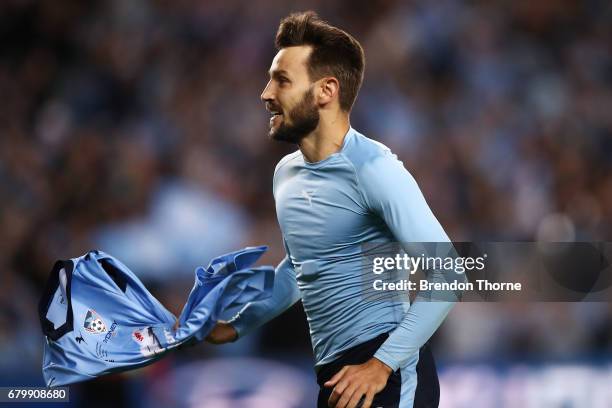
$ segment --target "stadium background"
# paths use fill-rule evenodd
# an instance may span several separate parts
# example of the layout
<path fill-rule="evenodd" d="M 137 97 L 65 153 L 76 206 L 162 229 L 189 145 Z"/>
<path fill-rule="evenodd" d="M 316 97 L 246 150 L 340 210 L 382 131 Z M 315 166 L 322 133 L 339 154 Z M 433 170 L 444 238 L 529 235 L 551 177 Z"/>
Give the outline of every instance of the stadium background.
<path fill-rule="evenodd" d="M 453 240 L 475 241 L 536 240 L 611 240 L 612 220 L 612 11 L 608 1 L 346 1 L 226 1 L 168 0 L 60 1 L 2 0 L 0 12 L 0 385 L 43 385 L 40 372 L 42 343 L 35 307 L 53 260 L 76 256 L 92 248 L 102 248 L 127 263 L 169 309 L 178 314 L 192 285 L 193 269 L 214 255 L 246 245 L 269 244 L 272 248 L 263 263 L 275 264 L 283 254 L 271 193 L 273 166 L 292 148 L 267 141 L 268 116 L 259 98 L 273 54 L 273 38 L 280 18 L 291 11 L 310 9 L 355 35 L 364 46 L 367 59 L 365 81 L 352 116 L 352 126 L 391 147 L 417 179 L 431 207 Z M 442 376 L 442 407 L 599 407 L 612 406 L 612 308 L 610 303 L 546 303 L 521 305 L 474 303 L 458 305 L 432 340 Z M 148 368 L 72 387 L 72 406 L 312 407 L 315 386 L 308 335 L 301 307 L 295 307 L 251 337 L 225 347 L 203 345 L 176 354 Z"/>

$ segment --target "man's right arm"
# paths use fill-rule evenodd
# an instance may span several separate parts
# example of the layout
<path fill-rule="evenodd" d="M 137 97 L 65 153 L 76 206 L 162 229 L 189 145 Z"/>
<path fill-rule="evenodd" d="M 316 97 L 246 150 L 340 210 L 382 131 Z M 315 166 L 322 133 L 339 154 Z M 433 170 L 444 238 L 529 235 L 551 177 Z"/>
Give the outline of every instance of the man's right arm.
<path fill-rule="evenodd" d="M 285 257 L 276 268 L 273 291 L 271 297 L 258 301 L 249 303 L 237 314 L 229 321 L 225 323 L 221 322 L 217 325 L 207 340 L 214 343 L 219 343 L 236 340 L 238 338 L 245 336 L 260 326 L 266 323 L 282 313 L 294 304 L 300 299 L 300 294 L 297 283 L 293 266 L 288 256 Z M 225 341 L 215 341 L 215 331 L 223 333 L 233 328 L 236 332 L 233 339 L 228 339 Z M 221 338 L 226 337 L 221 334 Z"/>
<path fill-rule="evenodd" d="M 301 297 L 297 283 L 294 269 L 287 244 L 283 236 L 283 244 L 287 255 L 279 264 L 276 269 L 273 291 L 272 295 L 268 298 L 260 301 L 248 303 L 241 311 L 228 322 L 219 321 L 206 340 L 212 343 L 219 344 L 234 341 L 245 336 L 258 327 L 266 323 L 282 313 L 298 301 Z M 291 159 L 292 155 L 287 155 L 277 165 L 274 171 L 273 182 L 273 193 L 276 199 L 277 174 L 280 168 Z"/>

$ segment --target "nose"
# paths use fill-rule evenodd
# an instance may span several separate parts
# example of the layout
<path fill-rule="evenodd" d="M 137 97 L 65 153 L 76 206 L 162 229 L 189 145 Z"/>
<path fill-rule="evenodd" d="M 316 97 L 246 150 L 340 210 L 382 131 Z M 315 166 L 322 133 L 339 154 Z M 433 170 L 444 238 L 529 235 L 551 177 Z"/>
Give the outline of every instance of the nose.
<path fill-rule="evenodd" d="M 260 96 L 260 99 L 264 102 L 270 102 L 274 100 L 274 95 L 273 91 L 272 80 L 270 80 L 265 87 Z"/>

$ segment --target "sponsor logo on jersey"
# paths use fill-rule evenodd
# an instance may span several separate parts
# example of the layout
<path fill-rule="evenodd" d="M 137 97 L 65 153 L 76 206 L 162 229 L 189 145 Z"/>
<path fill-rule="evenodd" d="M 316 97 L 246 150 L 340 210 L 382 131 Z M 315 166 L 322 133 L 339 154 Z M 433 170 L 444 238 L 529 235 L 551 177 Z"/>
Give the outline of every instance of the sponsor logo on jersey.
<path fill-rule="evenodd" d="M 140 351 L 142 355 L 146 357 L 150 357 L 156 354 L 160 353 L 164 351 L 156 337 L 151 328 L 144 328 L 140 330 L 135 330 L 132 334 L 132 338 L 136 343 L 140 345 Z"/>
<path fill-rule="evenodd" d="M 108 362 L 114 363 L 116 361 L 113 359 L 109 359 L 108 357 L 109 353 L 108 350 L 104 349 L 100 343 L 96 343 L 96 356 L 101 360 Z"/>
<path fill-rule="evenodd" d="M 138 343 L 142 343 L 144 340 L 144 338 L 141 332 L 137 330 L 138 331 L 134 331 L 132 337 L 133 335 L 133 339 Z"/>
<path fill-rule="evenodd" d="M 108 351 L 101 346 L 100 343 L 96 343 L 96 356 L 101 359 L 104 359 L 108 357 Z"/>
<path fill-rule="evenodd" d="M 79 330 L 79 337 L 78 335 L 75 339 L 78 344 L 81 344 L 79 343 L 84 342 L 86 345 L 87 343 L 83 337 L 81 332 Z"/>
<path fill-rule="evenodd" d="M 307 199 L 309 206 L 312 206 L 312 197 L 315 192 L 314 190 L 307 190 L 303 189 L 301 193 L 302 193 L 302 198 L 303 196 L 306 200 Z"/>

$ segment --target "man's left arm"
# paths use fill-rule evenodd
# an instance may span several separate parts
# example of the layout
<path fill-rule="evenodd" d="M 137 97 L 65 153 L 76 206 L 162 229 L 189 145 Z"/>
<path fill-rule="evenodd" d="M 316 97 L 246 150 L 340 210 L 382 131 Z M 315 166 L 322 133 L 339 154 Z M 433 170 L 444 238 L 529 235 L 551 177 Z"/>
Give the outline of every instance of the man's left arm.
<path fill-rule="evenodd" d="M 449 238 L 427 204 L 415 180 L 395 155 L 388 151 L 357 170 L 358 183 L 368 207 L 383 219 L 399 243 L 442 242 L 450 242 Z M 330 401 L 330 406 L 344 406 L 347 395 L 351 394 L 349 407 L 359 394 L 364 395 L 367 407 L 375 394 L 383 389 L 390 374 L 395 371 L 415 354 L 427 342 L 443 321 L 455 303 L 448 301 L 432 301 L 419 294 L 400 323 L 371 359 L 364 364 L 345 367 L 324 385 L 334 388 Z M 429 271 L 428 281 L 439 281 L 444 278 L 439 271 Z M 351 388 L 374 390 L 374 394 L 354 392 Z"/>
<path fill-rule="evenodd" d="M 405 246 L 407 253 L 412 251 L 406 247 L 413 243 L 450 243 L 446 245 L 432 245 L 431 248 L 439 248 L 446 254 L 452 247 L 449 238 L 428 205 L 416 181 L 395 156 L 390 153 L 364 166 L 360 174 L 360 181 L 370 205 L 384 220 L 398 242 Z M 429 339 L 441 324 L 454 305 L 453 296 L 444 296 L 443 300 L 431 298 L 431 292 L 420 292 L 400 323 L 374 355 L 379 360 L 395 371 L 415 354 Z M 439 269 L 425 271 L 430 282 L 442 282 L 446 280 L 444 275 Z M 441 254 L 429 253 L 425 255 L 435 256 Z"/>

